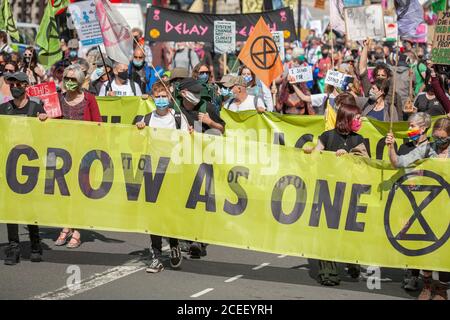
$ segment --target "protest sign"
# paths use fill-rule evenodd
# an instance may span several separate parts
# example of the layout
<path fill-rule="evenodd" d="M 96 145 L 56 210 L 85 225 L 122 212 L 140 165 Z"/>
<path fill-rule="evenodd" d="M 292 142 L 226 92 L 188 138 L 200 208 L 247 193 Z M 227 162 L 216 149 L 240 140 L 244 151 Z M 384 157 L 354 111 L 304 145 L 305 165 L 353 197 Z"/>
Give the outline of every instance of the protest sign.
<path fill-rule="evenodd" d="M 385 26 L 386 32 L 386 36 L 385 41 L 391 41 L 389 42 L 395 41 L 397 40 L 398 34 L 398 28 L 397 23 L 386 23 Z"/>
<path fill-rule="evenodd" d="M 227 137 L 192 134 L 178 130 L 147 128 L 140 130 L 133 126 L 74 121 L 48 120 L 44 125 L 33 118 L 0 116 L 0 129 L 4 136 L 0 153 L 0 172 L 8 172 L 1 180 L 0 222 L 150 234 L 273 253 L 367 265 L 450 271 L 449 182 L 450 162 L 428 159 L 409 171 L 391 169 L 390 163 L 348 155 L 337 158 L 335 153 L 325 151 L 306 154 L 294 148 L 251 141 L 241 133 Z"/>
<path fill-rule="evenodd" d="M 289 70 L 289 75 L 296 77 L 294 83 L 313 81 L 312 69 L 311 66 L 306 66 L 304 67 L 298 67 L 290 69 Z"/>
<path fill-rule="evenodd" d="M 70 4 L 68 8 L 68 15 L 70 15 L 70 20 L 76 30 L 82 46 L 87 47 L 95 46 L 99 45 L 103 43 L 103 39 L 98 19 L 96 13 L 96 9 L 95 4 L 93 0 L 89 0 Z"/>
<path fill-rule="evenodd" d="M 282 31 L 271 31 L 273 39 L 274 40 L 277 46 L 280 57 L 283 62 L 284 60 L 285 55 L 284 40 L 284 32 Z"/>
<path fill-rule="evenodd" d="M 54 82 L 47 82 L 39 84 L 27 88 L 27 96 L 37 97 L 43 102 L 44 108 L 48 117 L 52 118 L 56 118 L 62 115 L 58 94 L 56 90 L 56 86 Z"/>
<path fill-rule="evenodd" d="M 325 80 L 325 84 L 328 84 L 343 90 L 346 90 L 348 84 L 352 82 L 354 78 L 350 76 L 337 71 L 329 70 L 328 71 Z"/>
<path fill-rule="evenodd" d="M 233 21 L 214 21 L 214 51 L 217 53 L 233 53 L 236 49 L 236 23 Z"/>
<path fill-rule="evenodd" d="M 199 14 L 169 9 L 155 6 L 152 6 L 147 9 L 146 28 L 145 35 L 147 41 L 169 41 L 182 42 L 189 41 L 214 43 L 214 21 L 236 21 L 236 41 L 245 41 L 253 30 L 260 17 L 263 17 L 271 31 L 286 31 L 286 36 L 285 41 L 292 42 L 296 40 L 296 31 L 292 9 L 286 8 L 259 13 L 239 14 L 209 14 L 203 13 Z"/>
<path fill-rule="evenodd" d="M 364 4 L 364 0 L 343 0 L 344 6 L 346 7 L 363 6 Z"/>
<path fill-rule="evenodd" d="M 438 64 L 443 64 L 450 65 L 450 11 L 445 12 L 440 12 L 438 20 L 435 26 L 432 48 L 432 62 Z"/>
<path fill-rule="evenodd" d="M 347 39 L 355 41 L 364 40 L 368 38 L 377 39 L 381 39 L 385 37 L 385 27 L 383 15 L 383 10 L 381 5 L 372 5 L 368 6 L 364 6 L 344 8 L 344 13 L 346 29 Z"/>

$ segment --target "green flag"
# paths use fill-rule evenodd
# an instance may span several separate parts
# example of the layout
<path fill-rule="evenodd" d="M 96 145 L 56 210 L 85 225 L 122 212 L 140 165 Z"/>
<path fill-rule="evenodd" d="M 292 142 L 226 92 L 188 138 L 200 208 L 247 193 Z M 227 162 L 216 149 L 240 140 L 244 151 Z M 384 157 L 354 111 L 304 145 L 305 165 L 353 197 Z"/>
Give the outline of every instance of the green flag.
<path fill-rule="evenodd" d="M 437 0 L 432 3 L 432 7 L 433 11 L 437 13 L 442 11 L 446 11 L 447 1 L 448 0 Z"/>
<path fill-rule="evenodd" d="M 3 0 L 1 11 L 0 25 L 1 29 L 3 29 L 13 38 L 17 41 L 21 40 L 20 39 L 19 33 L 16 26 L 16 23 L 13 16 L 10 5 L 8 0 Z"/>
<path fill-rule="evenodd" d="M 62 53 L 60 47 L 60 42 L 59 35 L 55 18 L 55 14 L 60 8 L 57 9 L 53 7 L 51 1 L 48 1 L 36 38 L 36 43 L 41 49 L 39 52 L 39 61 L 44 67 L 49 68 L 55 63 L 62 59 Z"/>

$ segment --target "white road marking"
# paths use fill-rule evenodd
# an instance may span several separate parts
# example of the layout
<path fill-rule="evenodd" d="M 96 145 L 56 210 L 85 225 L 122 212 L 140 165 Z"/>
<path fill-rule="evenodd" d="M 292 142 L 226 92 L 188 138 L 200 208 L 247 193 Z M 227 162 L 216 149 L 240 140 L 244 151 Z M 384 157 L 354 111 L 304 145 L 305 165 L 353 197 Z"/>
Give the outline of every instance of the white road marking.
<path fill-rule="evenodd" d="M 225 283 L 229 283 L 234 281 L 244 276 L 242 275 L 238 275 L 236 276 L 235 276 L 224 281 Z"/>
<path fill-rule="evenodd" d="M 279 258 L 284 258 L 288 255 L 281 255 L 279 256 L 277 257 Z"/>
<path fill-rule="evenodd" d="M 208 288 L 204 290 L 190 296 L 192 298 L 196 298 L 201 296 L 215 289 L 213 288 Z"/>
<path fill-rule="evenodd" d="M 270 263 L 262 263 L 262 264 L 256 267 L 252 268 L 252 270 L 258 270 L 265 267 L 266 266 L 270 265 Z"/>
<path fill-rule="evenodd" d="M 62 287 L 52 292 L 45 293 L 31 298 L 33 300 L 60 300 L 67 299 L 71 297 L 93 289 L 103 285 L 127 276 L 145 269 L 146 267 L 141 264 L 135 265 L 130 265 L 133 263 L 137 263 L 139 260 L 133 260 L 125 265 L 119 266 L 109 269 L 102 273 L 98 273 L 82 281 L 81 282 L 78 289 L 74 289 L 68 286 Z"/>
<path fill-rule="evenodd" d="M 109 269 L 104 272 L 95 274 L 87 279 L 81 281 L 78 289 L 73 289 L 72 287 L 66 286 L 59 288 L 54 291 L 41 294 L 30 298 L 33 300 L 61 300 L 66 299 L 93 289 L 143 270 L 146 268 L 139 259 L 133 259 L 125 264 Z M 166 251 L 170 249 L 169 245 L 162 247 L 162 251 Z"/>

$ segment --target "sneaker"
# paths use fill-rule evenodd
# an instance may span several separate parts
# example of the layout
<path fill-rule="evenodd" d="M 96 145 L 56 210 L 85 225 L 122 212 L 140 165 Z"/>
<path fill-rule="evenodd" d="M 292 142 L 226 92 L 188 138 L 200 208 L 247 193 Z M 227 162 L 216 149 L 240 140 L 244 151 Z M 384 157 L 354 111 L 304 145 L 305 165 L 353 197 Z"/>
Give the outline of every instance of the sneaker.
<path fill-rule="evenodd" d="M 191 258 L 196 259 L 200 259 L 200 258 L 202 254 L 202 249 L 201 244 L 197 242 L 193 242 L 190 246 L 189 253 L 191 257 Z"/>
<path fill-rule="evenodd" d="M 31 245 L 31 250 L 30 261 L 33 262 L 41 262 L 42 260 L 42 256 L 43 252 L 42 247 L 40 242 L 38 242 Z"/>
<path fill-rule="evenodd" d="M 405 278 L 405 282 L 404 289 L 408 291 L 416 291 L 419 289 L 418 284 L 418 278 L 414 276 L 410 277 L 412 278 L 406 279 Z"/>
<path fill-rule="evenodd" d="M 20 247 L 16 246 L 8 246 L 5 250 L 5 254 L 6 256 L 4 262 L 5 265 L 15 265 L 20 262 Z"/>
<path fill-rule="evenodd" d="M 360 276 L 361 271 L 360 269 L 360 265 L 354 264 L 348 264 L 347 272 L 350 276 L 350 277 L 354 279 L 358 279 Z"/>
<path fill-rule="evenodd" d="M 170 259 L 170 266 L 173 268 L 179 268 L 181 264 L 182 260 L 181 251 L 178 245 L 177 247 L 173 247 L 171 248 Z"/>
<path fill-rule="evenodd" d="M 179 241 L 179 245 L 180 249 L 182 252 L 187 252 L 187 254 L 190 250 L 190 244 L 186 241 Z"/>
<path fill-rule="evenodd" d="M 150 265 L 146 268 L 146 272 L 149 273 L 158 273 L 164 270 L 164 267 L 162 263 L 161 263 L 159 259 L 153 259 Z"/>

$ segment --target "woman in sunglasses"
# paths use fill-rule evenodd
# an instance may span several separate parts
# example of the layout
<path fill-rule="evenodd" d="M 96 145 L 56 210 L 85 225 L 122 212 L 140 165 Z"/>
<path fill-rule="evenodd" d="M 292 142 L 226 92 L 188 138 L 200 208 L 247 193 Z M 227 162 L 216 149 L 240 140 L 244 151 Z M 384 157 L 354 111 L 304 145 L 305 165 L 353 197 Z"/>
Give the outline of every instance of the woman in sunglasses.
<path fill-rule="evenodd" d="M 42 65 L 38 63 L 36 50 L 32 47 L 27 47 L 24 52 L 22 61 L 20 71 L 25 72 L 28 76 L 30 80 L 30 84 L 33 85 L 41 83 L 46 81 L 46 74 L 45 70 Z"/>
<path fill-rule="evenodd" d="M 4 103 L 9 101 L 13 99 L 10 89 L 9 85 L 6 84 L 4 77 L 7 75 L 12 74 L 16 72 L 18 68 L 16 63 L 14 62 L 9 61 L 5 63 L 5 64 L 1 66 L 3 70 L 2 75 L 0 75 L 0 103 Z"/>
<path fill-rule="evenodd" d="M 85 79 L 85 76 L 81 68 L 78 64 L 68 66 L 64 71 L 63 76 L 63 89 L 66 91 L 60 95 L 60 103 L 62 111 L 62 119 L 86 121 L 102 122 L 98 106 L 95 98 L 96 97 L 82 89 L 82 85 Z M 74 229 L 68 228 L 64 228 L 61 232 L 54 245 L 61 246 L 67 244 L 67 248 L 73 249 L 77 248 L 81 245 L 80 232 Z M 87 173 L 87 177 L 81 177 L 80 183 L 89 183 L 89 173 Z"/>

